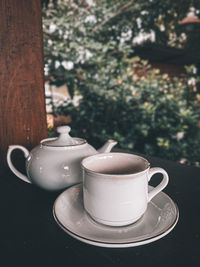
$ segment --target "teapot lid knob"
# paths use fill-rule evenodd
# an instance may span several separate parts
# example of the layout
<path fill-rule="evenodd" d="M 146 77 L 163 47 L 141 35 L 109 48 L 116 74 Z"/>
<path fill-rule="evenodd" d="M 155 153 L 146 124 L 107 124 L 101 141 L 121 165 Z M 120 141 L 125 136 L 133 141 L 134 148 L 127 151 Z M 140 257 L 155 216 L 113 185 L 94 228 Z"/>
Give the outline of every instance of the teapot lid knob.
<path fill-rule="evenodd" d="M 67 126 L 61 126 L 57 127 L 57 131 L 59 134 L 59 136 L 57 140 L 55 141 L 57 146 L 61 146 L 74 145 L 78 144 L 77 140 L 76 139 L 71 137 L 69 134 L 69 133 L 71 129 L 70 127 L 66 125 Z"/>
<path fill-rule="evenodd" d="M 69 126 L 59 126 L 58 128 L 57 126 L 57 131 L 59 134 L 59 135 L 56 139 L 50 140 L 45 140 L 45 142 L 42 142 L 42 145 L 50 146 L 55 147 L 61 147 L 77 145 L 82 144 L 86 142 L 84 139 L 70 137 L 69 133 L 71 129 Z"/>
<path fill-rule="evenodd" d="M 70 132 L 71 131 L 71 127 L 69 126 L 60 126 L 58 127 L 57 128 L 57 132 L 61 134 L 65 134 Z"/>

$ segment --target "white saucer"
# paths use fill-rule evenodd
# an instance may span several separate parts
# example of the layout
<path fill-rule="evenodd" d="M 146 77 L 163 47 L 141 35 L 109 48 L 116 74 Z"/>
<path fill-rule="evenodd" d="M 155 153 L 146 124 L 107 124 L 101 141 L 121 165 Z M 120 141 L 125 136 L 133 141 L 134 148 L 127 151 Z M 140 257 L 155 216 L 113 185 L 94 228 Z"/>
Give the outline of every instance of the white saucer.
<path fill-rule="evenodd" d="M 120 227 L 112 227 L 99 224 L 87 215 L 83 208 L 82 195 L 82 184 L 73 186 L 63 192 L 56 200 L 53 207 L 53 212 L 55 220 L 62 229 L 70 235 L 83 242 L 97 246 L 115 248 L 132 247 L 146 244 L 152 242 L 161 238 L 168 234 L 175 226 L 178 220 L 179 212 L 175 203 L 165 193 L 161 192 L 155 197 L 152 200 L 148 205 L 147 210 L 141 219 L 135 223 L 128 226 Z M 149 186 L 149 192 L 152 187 Z"/>

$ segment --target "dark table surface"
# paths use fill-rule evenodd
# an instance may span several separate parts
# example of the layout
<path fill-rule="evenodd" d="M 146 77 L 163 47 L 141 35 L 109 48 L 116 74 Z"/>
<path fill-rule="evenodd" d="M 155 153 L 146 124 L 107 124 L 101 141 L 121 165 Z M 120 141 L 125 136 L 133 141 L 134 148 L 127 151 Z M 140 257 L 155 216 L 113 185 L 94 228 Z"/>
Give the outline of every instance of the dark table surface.
<path fill-rule="evenodd" d="M 97 247 L 83 243 L 71 237 L 59 228 L 53 217 L 52 210 L 53 203 L 60 192 L 54 193 L 50 193 L 20 180 L 8 170 L 0 173 L 0 205 L 1 209 L 0 226 L 0 266 L 3 267 L 25 267 L 76 266 L 110 266 L 121 266 L 125 267 L 130 266 L 160 266 L 165 267 L 181 266 L 200 267 L 200 168 L 190 166 L 186 166 L 173 162 L 157 158 L 146 157 L 150 162 L 152 166 L 163 167 L 168 173 L 170 178 L 170 182 L 164 190 L 178 205 L 180 213 L 180 217 L 177 225 L 168 235 L 152 243 L 137 247 L 114 249 Z"/>

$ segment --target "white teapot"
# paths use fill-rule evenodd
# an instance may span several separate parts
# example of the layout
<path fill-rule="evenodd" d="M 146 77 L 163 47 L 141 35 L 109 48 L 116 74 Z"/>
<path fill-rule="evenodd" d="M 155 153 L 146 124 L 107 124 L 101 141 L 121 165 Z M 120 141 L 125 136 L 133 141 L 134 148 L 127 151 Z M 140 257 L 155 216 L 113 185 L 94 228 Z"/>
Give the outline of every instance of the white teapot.
<path fill-rule="evenodd" d="M 7 154 L 7 161 L 8 165 L 14 174 L 21 179 L 26 182 L 35 184 L 44 189 L 53 191 L 54 190 L 60 190 L 68 187 L 82 181 L 82 173 L 80 164 L 83 158 L 92 155 L 99 153 L 103 153 L 110 152 L 113 146 L 117 144 L 117 142 L 110 140 L 106 142 L 102 148 L 97 151 L 83 139 L 79 138 L 72 138 L 69 134 L 70 130 L 70 126 L 61 126 L 56 129 L 60 136 L 57 138 L 48 138 L 41 141 L 40 144 L 33 149 L 29 152 L 25 147 L 18 145 L 10 145 Z M 14 149 L 18 149 L 22 150 L 26 159 L 26 168 L 27 176 L 23 174 L 16 169 L 12 163 L 11 158 L 11 154 Z"/>

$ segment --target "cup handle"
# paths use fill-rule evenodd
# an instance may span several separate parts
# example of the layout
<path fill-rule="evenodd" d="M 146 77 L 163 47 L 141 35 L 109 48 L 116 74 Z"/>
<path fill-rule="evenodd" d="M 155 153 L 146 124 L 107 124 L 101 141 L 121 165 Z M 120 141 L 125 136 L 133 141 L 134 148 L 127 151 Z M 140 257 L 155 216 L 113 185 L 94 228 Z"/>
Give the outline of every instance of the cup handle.
<path fill-rule="evenodd" d="M 11 154 L 13 150 L 18 149 L 22 150 L 24 154 L 24 156 L 26 159 L 29 155 L 29 151 L 24 147 L 19 145 L 13 145 L 9 146 L 7 154 L 7 162 L 9 167 L 16 176 L 22 180 L 28 183 L 32 183 L 31 182 L 26 175 L 23 174 L 16 169 L 13 164 L 11 160 Z"/>
<path fill-rule="evenodd" d="M 150 181 L 153 175 L 157 173 L 161 173 L 163 176 L 162 180 L 159 185 L 158 185 L 152 190 L 148 193 L 148 202 L 152 200 L 151 199 L 166 187 L 168 183 L 169 179 L 167 172 L 163 169 L 161 168 L 155 167 L 157 168 L 152 168 L 149 170 L 149 174 L 148 181 Z"/>

